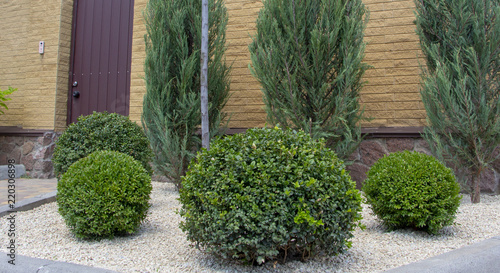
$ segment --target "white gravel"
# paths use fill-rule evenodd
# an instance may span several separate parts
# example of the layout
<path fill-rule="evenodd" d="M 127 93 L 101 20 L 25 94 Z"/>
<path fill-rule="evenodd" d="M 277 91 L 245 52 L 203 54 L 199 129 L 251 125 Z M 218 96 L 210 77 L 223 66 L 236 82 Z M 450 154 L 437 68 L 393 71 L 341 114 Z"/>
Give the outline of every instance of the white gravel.
<path fill-rule="evenodd" d="M 378 272 L 427 258 L 489 238 L 500 235 L 500 196 L 481 195 L 481 204 L 471 204 L 469 196 L 465 195 L 460 206 L 455 225 L 443 229 L 439 235 L 432 236 L 425 233 L 409 230 L 386 232 L 376 217 L 371 215 L 369 205 L 363 205 L 363 223 L 367 226 L 366 230 L 356 230 L 351 249 L 345 254 L 334 257 L 319 257 L 305 263 L 294 261 L 283 264 L 268 263 L 259 267 L 243 266 L 233 262 L 220 260 L 190 247 L 178 225 L 181 219 L 175 212 L 179 208 L 178 195 L 171 184 L 153 182 L 152 205 L 146 221 L 136 235 L 97 242 L 90 242 L 78 240 L 71 234 L 58 212 L 56 203 L 51 203 L 26 212 L 18 212 L 16 218 L 16 229 L 17 254 L 41 258 L 105 268 L 121 272 L 312 272 L 316 271 L 333 272 Z M 1 217 L 2 230 L 1 251 L 6 252 L 8 239 L 6 217 Z"/>

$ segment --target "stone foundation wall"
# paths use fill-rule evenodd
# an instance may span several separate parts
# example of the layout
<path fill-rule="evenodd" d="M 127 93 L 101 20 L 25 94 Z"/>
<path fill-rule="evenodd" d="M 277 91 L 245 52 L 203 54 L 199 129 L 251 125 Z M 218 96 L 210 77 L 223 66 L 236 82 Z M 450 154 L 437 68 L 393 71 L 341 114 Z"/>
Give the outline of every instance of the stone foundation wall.
<path fill-rule="evenodd" d="M 354 161 L 354 163 L 346 168 L 350 171 L 352 179 L 356 182 L 358 188 L 361 188 L 363 182 L 366 178 L 366 173 L 369 169 L 377 160 L 390 153 L 407 150 L 420 152 L 431 155 L 429 147 L 426 141 L 421 138 L 374 138 L 364 140 L 356 151 L 351 155 L 349 159 Z M 484 172 L 483 173 L 481 181 L 481 189 L 483 192 L 500 194 L 500 159 L 496 160 L 491 169 Z M 458 180 L 464 179 L 459 175 L 456 176 Z"/>
<path fill-rule="evenodd" d="M 32 178 L 50 178 L 54 177 L 53 166 L 51 159 L 55 146 L 55 142 L 61 133 L 49 132 L 40 137 L 0 136 L 0 165 L 6 165 L 8 159 L 14 159 L 17 164 L 23 164 L 26 169 L 26 175 Z M 366 173 L 374 163 L 385 155 L 395 152 L 407 150 L 420 152 L 431 155 L 429 147 L 425 140 L 418 138 L 371 138 L 363 141 L 358 149 L 349 157 L 354 163 L 346 168 L 350 173 L 352 178 L 356 183 L 358 188 L 361 188 L 363 182 L 366 178 Z M 482 192 L 500 194 L 500 159 L 492 164 L 492 168 L 484 172 L 482 176 L 481 186 Z M 459 174 L 457 179 L 461 179 Z"/>
<path fill-rule="evenodd" d="M 42 136 L 38 137 L 18 136 L 0 136 L 0 165 L 4 165 L 7 164 L 7 160 L 14 159 L 17 164 L 23 164 L 26 169 L 26 175 L 32 178 L 40 178 L 45 179 L 54 177 L 53 166 L 51 159 L 55 146 L 55 142 L 60 134 L 53 132 L 47 132 Z"/>

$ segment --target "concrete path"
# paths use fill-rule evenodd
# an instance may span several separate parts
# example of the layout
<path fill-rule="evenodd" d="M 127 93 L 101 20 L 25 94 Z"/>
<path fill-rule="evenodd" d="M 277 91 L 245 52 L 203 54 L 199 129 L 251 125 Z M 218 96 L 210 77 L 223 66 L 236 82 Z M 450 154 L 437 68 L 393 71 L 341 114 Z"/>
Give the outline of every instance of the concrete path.
<path fill-rule="evenodd" d="M 9 214 L 11 210 L 20 211 L 24 211 L 29 210 L 46 203 L 52 202 L 56 200 L 57 186 L 57 179 L 36 179 L 16 178 L 12 180 L 0 180 L 0 217 Z"/>
<path fill-rule="evenodd" d="M 462 248 L 439 255 L 428 259 L 410 264 L 387 271 L 389 273 L 496 273 L 500 272 L 500 235 Z"/>
<path fill-rule="evenodd" d="M 116 271 L 113 271 L 94 267 L 79 265 L 71 263 L 53 261 L 49 260 L 28 257 L 24 256 L 16 255 L 15 264 L 9 263 L 10 258 L 5 255 L 0 255 L 3 258 L 0 258 L 0 273 L 7 273 L 53 273 L 116 273 Z"/>

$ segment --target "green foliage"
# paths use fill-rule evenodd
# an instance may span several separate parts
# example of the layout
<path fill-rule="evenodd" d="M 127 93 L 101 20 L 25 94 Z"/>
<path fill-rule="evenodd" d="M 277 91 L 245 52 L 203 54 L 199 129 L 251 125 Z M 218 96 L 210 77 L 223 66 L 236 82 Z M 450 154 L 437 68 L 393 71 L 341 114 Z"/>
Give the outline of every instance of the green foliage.
<path fill-rule="evenodd" d="M 197 248 L 228 258 L 240 259 L 247 262 L 265 263 L 265 261 L 281 257 L 285 260 L 287 256 L 299 255 L 304 260 L 319 253 L 336 254 L 343 252 L 350 244 L 349 239 L 353 236 L 352 232 L 360 219 L 361 198 L 343 164 L 331 149 L 326 148 L 323 140 L 314 141 L 307 133 L 275 129 L 250 129 L 244 134 L 239 134 L 212 141 L 210 152 L 203 149 L 192 163 L 183 181 L 183 187 L 180 191 L 180 199 L 182 206 L 179 214 L 185 218 L 180 227 L 187 235 L 188 240 L 194 242 Z"/>
<path fill-rule="evenodd" d="M 200 139 L 195 134 L 201 125 L 200 78 L 201 16 L 201 1 L 182 0 L 174 1 L 150 0 L 144 13 L 147 31 L 145 37 L 146 45 L 145 78 L 147 91 L 144 97 L 143 106 L 142 123 L 154 153 L 153 163 L 156 171 L 161 174 L 171 178 L 179 188 L 181 176 L 185 174 L 188 164 L 200 147 Z M 226 117 L 222 110 L 229 98 L 229 75 L 230 69 L 225 63 L 224 53 L 226 48 L 225 41 L 225 32 L 228 18 L 226 9 L 222 0 L 209 0 L 209 50 L 208 73 L 209 125 L 211 134 L 215 134 L 219 131 L 220 121 Z"/>
<path fill-rule="evenodd" d="M 11 100 L 11 98 L 7 98 L 7 95 L 9 95 L 13 93 L 13 92 L 17 90 L 9 86 L 7 90 L 1 90 L 0 88 L 0 114 L 4 114 L 4 113 L 1 109 L 2 107 L 6 109 L 8 109 L 7 104 L 6 106 L 5 101 L 7 101 Z"/>
<path fill-rule="evenodd" d="M 466 169 L 469 177 L 469 185 L 472 192 L 471 196 L 472 202 L 480 202 L 479 179 L 481 174 L 496 158 L 493 150 L 500 145 L 500 1 L 496 0 L 473 1 L 465 0 L 417 0 L 416 4 L 417 8 L 417 18 L 416 22 L 422 50 L 427 60 L 427 69 L 424 69 L 421 95 L 428 116 L 427 121 L 429 125 L 425 130 L 424 136 L 436 157 L 452 166 Z"/>
<path fill-rule="evenodd" d="M 76 237 L 84 239 L 94 239 L 111 238 L 117 235 L 126 235 L 135 232 L 146 217 L 149 206 L 150 193 L 152 189 L 150 176 L 140 163 L 130 156 L 119 152 L 111 151 L 97 151 L 77 161 L 62 176 L 57 185 L 58 194 L 57 199 L 60 213 Z"/>
<path fill-rule="evenodd" d="M 363 61 L 365 45 L 363 39 L 367 12 L 361 0 L 314 0 L 306 1 L 266 0 L 257 20 L 257 33 L 249 47 L 252 61 L 251 71 L 261 84 L 269 122 L 282 125 L 287 128 L 301 129 L 309 133 L 315 138 L 325 137 L 328 146 L 334 149 L 340 158 L 345 160 L 356 148 L 361 140 L 360 121 L 364 119 L 359 104 L 359 96 L 363 83 L 361 79 L 368 66 Z"/>
<path fill-rule="evenodd" d="M 433 157 L 421 153 L 405 151 L 391 154 L 380 159 L 371 167 L 362 189 L 366 195 L 367 201 L 372 207 L 373 212 L 379 217 L 390 230 L 407 227 L 425 230 L 430 233 L 437 233 L 442 227 L 452 224 L 461 199 L 459 195 L 460 188 L 451 170 L 446 167 Z"/>
<path fill-rule="evenodd" d="M 140 126 L 128 119 L 130 118 L 115 113 L 99 112 L 95 112 L 91 115 L 79 117 L 77 123 L 71 124 L 57 140 L 56 145 L 52 159 L 55 173 L 59 177 L 68 170 L 73 163 L 95 151 L 102 150 L 109 150 L 121 152 L 130 155 L 140 162 L 150 175 L 152 171 L 150 164 L 152 152 L 149 146 L 149 142 Z"/>

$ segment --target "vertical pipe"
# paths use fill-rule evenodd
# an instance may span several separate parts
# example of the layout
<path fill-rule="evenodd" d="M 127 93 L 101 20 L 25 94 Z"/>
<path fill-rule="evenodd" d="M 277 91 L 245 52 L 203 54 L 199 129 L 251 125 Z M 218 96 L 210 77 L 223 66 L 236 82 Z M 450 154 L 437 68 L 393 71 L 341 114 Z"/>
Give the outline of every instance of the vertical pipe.
<path fill-rule="evenodd" d="M 209 150 L 209 128 L 208 105 L 208 85 L 207 81 L 208 65 L 208 15 L 208 0 L 202 0 L 202 28 L 201 51 L 201 111 L 202 119 L 201 123 L 202 129 L 202 147 Z"/>

